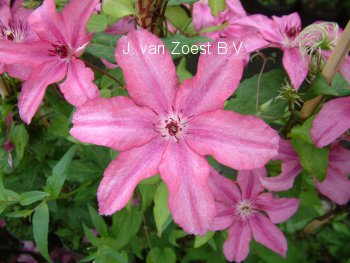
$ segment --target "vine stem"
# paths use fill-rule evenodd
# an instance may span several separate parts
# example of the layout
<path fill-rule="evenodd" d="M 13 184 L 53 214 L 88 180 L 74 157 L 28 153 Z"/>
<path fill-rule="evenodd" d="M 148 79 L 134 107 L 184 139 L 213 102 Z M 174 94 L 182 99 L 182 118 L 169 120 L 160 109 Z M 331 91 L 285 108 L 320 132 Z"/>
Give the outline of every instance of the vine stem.
<path fill-rule="evenodd" d="M 105 75 L 116 82 L 122 87 L 124 87 L 123 83 L 121 82 L 110 74 L 104 70 L 92 64 L 81 58 L 79 59 L 83 60 L 85 64 L 94 69 L 100 72 L 104 75 Z"/>
<path fill-rule="evenodd" d="M 331 55 L 322 71 L 322 73 L 325 77 L 328 83 L 330 85 L 334 77 L 338 68 L 347 55 L 350 48 L 350 21 L 349 21 L 339 41 Z M 322 99 L 323 96 L 319 95 L 319 96 L 305 102 L 301 110 L 301 116 L 303 120 L 311 116 L 317 106 Z"/>

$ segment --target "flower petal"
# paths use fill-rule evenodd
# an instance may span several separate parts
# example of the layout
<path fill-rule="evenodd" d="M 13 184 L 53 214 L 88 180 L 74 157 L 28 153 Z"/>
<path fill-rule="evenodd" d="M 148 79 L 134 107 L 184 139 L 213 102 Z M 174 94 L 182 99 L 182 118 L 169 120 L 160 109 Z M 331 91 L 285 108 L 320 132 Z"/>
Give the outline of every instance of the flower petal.
<path fill-rule="evenodd" d="M 138 105 L 143 106 L 147 106 L 154 110 L 160 114 L 164 114 L 170 111 L 174 103 L 175 94 L 178 87 L 178 80 L 173 62 L 169 53 L 165 47 L 163 42 L 155 36 L 144 30 L 135 30 L 120 39 L 118 42 L 115 56 L 118 63 L 122 69 L 125 77 L 127 90 L 129 94 Z M 159 48 L 155 54 L 151 53 L 153 48 Z M 129 47 L 131 51 L 128 53 Z"/>
<path fill-rule="evenodd" d="M 229 261 L 241 262 L 246 259 L 249 253 L 250 247 L 251 235 L 251 231 L 247 222 L 243 221 L 239 221 L 237 220 L 233 226 L 229 228 L 228 235 L 228 239 L 224 243 L 223 248 L 225 256 Z"/>
<path fill-rule="evenodd" d="M 245 55 L 237 54 L 232 43 L 228 43 L 227 54 L 220 54 L 218 50 L 218 42 L 214 42 L 211 46 L 209 52 L 200 56 L 196 75 L 190 79 L 184 81 L 176 96 L 176 107 L 177 111 L 181 111 L 184 116 L 197 115 L 206 112 L 221 109 L 223 109 L 225 101 L 229 98 L 239 85 L 243 72 Z M 239 43 L 235 48 L 239 49 Z"/>
<path fill-rule="evenodd" d="M 272 16 L 272 19 L 274 22 L 278 27 L 283 34 L 287 32 L 286 31 L 292 28 L 293 29 L 301 29 L 302 26 L 300 17 L 298 13 L 296 12 L 295 12 L 288 15 L 280 16 L 282 17 Z"/>
<path fill-rule="evenodd" d="M 302 56 L 299 48 L 286 48 L 285 50 L 284 48 L 283 61 L 283 65 L 288 74 L 289 77 L 293 86 L 296 90 L 298 90 L 300 86 L 307 76 L 308 72 L 309 64 L 309 60 L 305 57 L 304 59 Z"/>
<path fill-rule="evenodd" d="M 287 220 L 294 215 L 298 208 L 299 200 L 295 198 L 274 198 L 272 193 L 262 193 L 254 200 L 254 204 L 258 207 L 257 208 L 266 212 L 273 223 L 279 223 L 283 222 Z"/>
<path fill-rule="evenodd" d="M 58 63 L 54 62 L 49 62 L 44 64 L 43 64 L 38 67 L 33 69 L 30 75 L 27 80 L 23 83 L 21 92 L 19 97 L 18 106 L 20 115 L 22 120 L 28 124 L 30 123 L 44 96 L 47 86 L 53 83 L 60 81 L 64 78 L 67 69 L 65 62 Z"/>
<path fill-rule="evenodd" d="M 34 31 L 40 39 L 52 43 L 60 42 L 67 43 L 66 38 L 66 30 L 64 22 L 62 16 L 57 12 L 56 7 L 55 0 L 45 0 L 42 5 L 33 12 L 28 19 L 29 24 Z"/>
<path fill-rule="evenodd" d="M 350 57 L 348 56 L 342 63 L 339 68 L 339 71 L 347 81 L 350 85 Z"/>
<path fill-rule="evenodd" d="M 264 187 L 271 191 L 284 191 L 289 189 L 293 187 L 294 179 L 299 175 L 302 170 L 302 168 L 299 161 L 286 161 L 282 163 L 282 170 L 281 174 L 275 177 L 269 177 L 261 178 L 261 182 Z"/>
<path fill-rule="evenodd" d="M 67 4 L 62 11 L 62 16 L 64 23 L 66 27 L 66 38 L 72 46 L 72 47 L 77 48 L 85 44 L 86 43 L 80 42 L 87 37 L 86 25 L 96 6 L 100 1 L 98 0 L 88 0 L 83 1 L 79 0 L 70 0 Z"/>
<path fill-rule="evenodd" d="M 219 201 L 220 202 L 228 204 L 232 204 L 241 200 L 241 195 L 240 191 L 235 182 L 219 174 L 214 168 L 210 167 L 210 169 L 208 181 L 209 186 L 211 190 L 214 195 L 215 200 Z"/>
<path fill-rule="evenodd" d="M 266 170 L 265 167 L 257 169 L 251 170 L 249 170 L 239 171 L 237 177 L 237 181 L 241 189 L 242 195 L 242 200 L 246 199 L 250 200 L 254 199 L 257 195 L 263 191 L 264 191 L 264 187 L 262 185 L 259 178 L 263 178 L 267 176 Z"/>
<path fill-rule="evenodd" d="M 127 204 L 131 197 L 135 188 L 140 181 L 155 175 L 158 173 L 158 169 L 165 146 L 165 142 L 157 138 L 140 147 L 134 148 L 124 152 L 120 153 L 116 159 L 110 163 L 105 172 L 102 180 L 99 186 L 97 195 L 99 206 L 99 213 L 103 215 L 110 215 L 121 209 Z"/>
<path fill-rule="evenodd" d="M 324 181 L 319 183 L 316 179 L 316 186 L 319 192 L 326 196 L 330 199 L 336 203 L 340 205 L 345 205 L 350 199 L 350 181 L 348 177 L 331 167 L 329 167 L 327 171 L 327 175 Z"/>
<path fill-rule="evenodd" d="M 345 175 L 349 174 L 350 168 L 350 150 L 345 149 L 339 142 L 332 144 L 332 145 L 329 156 L 329 166 L 341 173 Z"/>
<path fill-rule="evenodd" d="M 190 120 L 185 132 L 186 140 L 193 150 L 202 155 L 213 155 L 217 160 L 223 164 L 238 170 L 246 170 L 258 168 L 263 166 L 272 158 L 277 155 L 279 137 L 277 133 L 261 120 L 253 116 L 244 116 L 231 111 L 218 110 L 202 114 Z"/>
<path fill-rule="evenodd" d="M 275 158 L 276 160 L 289 161 L 300 161 L 298 154 L 296 152 L 291 145 L 290 141 L 286 140 L 285 140 L 281 138 L 279 142 L 279 147 L 278 154 Z"/>
<path fill-rule="evenodd" d="M 97 87 L 93 81 L 94 79 L 94 75 L 93 71 L 89 68 L 85 67 L 85 64 L 81 60 L 77 59 L 73 59 L 69 64 L 68 68 L 67 77 L 65 81 L 61 85 L 60 83 L 60 88 L 65 97 L 68 102 L 77 107 L 84 103 L 88 100 L 95 98 L 99 96 L 99 91 Z"/>
<path fill-rule="evenodd" d="M 160 175 L 167 185 L 169 193 L 169 208 L 175 222 L 181 226 L 187 232 L 193 234 L 203 234 L 207 232 L 214 219 L 215 213 L 215 207 L 214 198 L 209 188 L 208 184 L 209 166 L 205 158 L 198 155 L 189 148 L 185 142 L 181 141 L 178 143 L 170 143 L 164 153 L 160 167 Z"/>
<path fill-rule="evenodd" d="M 235 209 L 233 206 L 229 206 L 220 202 L 216 202 L 216 216 L 215 216 L 213 224 L 210 226 L 210 230 L 213 231 L 217 231 L 226 229 L 232 225 L 235 219 Z"/>
<path fill-rule="evenodd" d="M 153 129 L 152 123 L 155 115 L 152 111 L 145 107 L 141 108 L 135 105 L 131 99 L 121 96 L 109 99 L 103 98 L 98 98 L 87 102 L 79 108 L 73 117 L 73 127 L 70 132 L 73 137 L 83 142 L 96 144 L 112 148 L 116 150 L 124 150 L 143 145 L 158 135 Z"/>
<path fill-rule="evenodd" d="M 334 141 L 349 129 L 350 129 L 350 97 L 345 97 L 332 100 L 328 102 L 324 105 L 319 113 L 316 117 L 313 122 L 313 126 L 311 129 L 311 135 L 313 140 L 318 147 L 322 147 L 329 144 Z"/>
<path fill-rule="evenodd" d="M 249 223 L 254 239 L 259 243 L 265 246 L 271 250 L 279 254 L 283 257 L 287 256 L 286 255 L 287 249 L 287 241 L 280 229 L 275 226 L 269 219 L 262 215 L 257 212 L 253 217 L 249 219 Z"/>

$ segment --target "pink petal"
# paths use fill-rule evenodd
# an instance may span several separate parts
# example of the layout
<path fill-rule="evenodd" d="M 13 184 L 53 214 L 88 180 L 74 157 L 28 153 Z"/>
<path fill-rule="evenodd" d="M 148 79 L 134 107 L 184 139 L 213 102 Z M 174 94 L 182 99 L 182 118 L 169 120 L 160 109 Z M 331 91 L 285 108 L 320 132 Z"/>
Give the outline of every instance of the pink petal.
<path fill-rule="evenodd" d="M 289 161 L 300 161 L 298 155 L 294 149 L 292 147 L 289 140 L 285 140 L 281 138 L 279 142 L 279 147 L 278 154 L 275 158 L 276 160 Z"/>
<path fill-rule="evenodd" d="M 341 173 L 345 175 L 349 174 L 350 168 L 350 151 L 346 149 L 339 143 L 333 143 L 331 149 L 329 156 L 329 166 Z"/>
<path fill-rule="evenodd" d="M 77 0 L 70 0 L 64 8 L 63 7 L 62 14 L 63 19 L 66 29 L 66 38 L 73 48 L 77 48 L 85 44 L 82 40 L 86 38 L 87 33 L 86 29 L 86 25 L 96 6 L 99 0 L 83 0 L 85 1 Z"/>
<path fill-rule="evenodd" d="M 336 203 L 340 205 L 345 205 L 350 199 L 350 181 L 347 177 L 347 176 L 342 173 L 341 173 L 330 166 L 327 171 L 327 175 L 325 179 L 322 183 L 316 181 L 316 186 L 319 192 L 326 196 L 330 199 Z"/>
<path fill-rule="evenodd" d="M 121 96 L 109 99 L 103 98 L 98 98 L 87 102 L 77 110 L 73 117 L 73 127 L 70 132 L 73 137 L 83 142 L 96 144 L 112 148 L 116 150 L 125 150 L 142 145 L 148 142 L 158 135 L 153 129 L 152 123 L 154 119 L 155 115 L 152 111 L 145 107 L 141 108 L 135 105 L 131 99 Z"/>
<path fill-rule="evenodd" d="M 210 226 L 210 230 L 213 231 L 217 231 L 226 229 L 232 225 L 235 219 L 235 213 L 236 211 L 234 207 L 229 205 L 229 206 L 220 202 L 216 202 L 216 216 L 215 216 L 213 224 Z"/>
<path fill-rule="evenodd" d="M 280 30 L 281 33 L 285 35 L 286 31 L 292 28 L 295 29 L 301 29 L 302 25 L 301 24 L 301 20 L 299 14 L 296 12 L 295 12 L 288 15 L 280 16 L 282 17 L 272 16 L 272 19 L 276 25 L 277 25 Z"/>
<path fill-rule="evenodd" d="M 280 229 L 275 226 L 269 219 L 262 215 L 257 212 L 253 217 L 249 219 L 249 223 L 254 239 L 259 243 L 265 246 L 271 250 L 279 254 L 283 257 L 287 256 L 286 255 L 287 249 L 287 241 Z"/>
<path fill-rule="evenodd" d="M 66 38 L 66 34 L 67 32 L 62 16 L 57 12 L 56 7 L 55 0 L 45 0 L 42 5 L 35 10 L 28 19 L 29 24 L 34 31 L 40 39 L 52 43 L 60 42 L 67 43 Z"/>
<path fill-rule="evenodd" d="M 165 142 L 157 138 L 140 147 L 134 148 L 124 152 L 120 153 L 118 157 L 113 161 L 110 164 L 105 171 L 104 176 L 99 186 L 97 195 L 99 206 L 99 213 L 103 215 L 110 215 L 124 207 L 129 201 L 138 183 L 142 180 L 155 175 L 159 172 L 158 169 L 165 146 Z"/>
<path fill-rule="evenodd" d="M 14 64 L 12 65 L 7 65 L 6 64 L 4 72 L 5 71 L 12 77 L 17 78 L 22 80 L 26 80 L 29 76 L 31 72 L 31 68 L 29 67 L 24 66 L 22 65 Z"/>
<path fill-rule="evenodd" d="M 136 29 L 135 19 L 134 18 L 130 16 L 126 16 L 126 17 L 121 18 L 118 22 L 113 25 L 105 30 L 106 33 L 114 35 L 123 34 L 123 35 L 128 33 Z"/>
<path fill-rule="evenodd" d="M 247 170 L 261 167 L 267 163 L 270 159 L 277 155 L 279 137 L 277 133 L 261 120 L 254 116 L 244 116 L 231 111 L 218 110 L 199 115 L 190 121 L 186 130 L 186 140 L 193 150 L 202 155 L 213 155 L 217 160 L 223 164 L 238 170 Z"/>
<path fill-rule="evenodd" d="M 18 103 L 19 112 L 22 120 L 28 124 L 30 123 L 44 96 L 47 86 L 51 84 L 62 80 L 66 73 L 67 68 L 65 62 L 58 63 L 54 62 L 48 62 L 32 70 L 31 74 L 28 78 L 23 84 Z"/>
<path fill-rule="evenodd" d="M 313 140 L 318 147 L 322 147 L 329 144 L 334 141 L 344 133 L 350 128 L 350 97 L 345 97 L 332 100 L 326 103 L 316 117 L 313 122 L 313 126 L 311 129 L 311 135 Z"/>
<path fill-rule="evenodd" d="M 250 249 L 249 246 L 251 239 L 251 231 L 246 221 L 241 221 L 237 220 L 233 226 L 229 228 L 228 239 L 224 243 L 223 248 L 225 256 L 229 261 L 241 262 L 247 258 Z"/>
<path fill-rule="evenodd" d="M 287 220 L 294 215 L 298 208 L 299 200 L 295 198 L 274 198 L 272 193 L 262 193 L 254 200 L 254 204 L 256 205 L 259 210 L 265 211 L 268 215 L 272 223 L 281 223 Z"/>
<path fill-rule="evenodd" d="M 213 17 L 209 5 L 206 3 L 200 1 L 193 4 L 193 13 L 192 11 L 194 30 L 199 31 L 205 28 L 210 27 L 216 26 L 220 24 L 220 22 L 218 18 Z"/>
<path fill-rule="evenodd" d="M 199 59 L 197 71 L 196 75 L 190 79 L 184 81 L 177 94 L 176 99 L 176 109 L 182 112 L 185 116 L 196 115 L 206 112 L 219 109 L 223 109 L 225 101 L 229 98 L 239 85 L 243 72 L 245 55 L 239 54 L 237 55 L 232 43 L 228 43 L 228 54 L 218 54 L 218 45 L 217 42 L 211 44 L 210 50 L 211 54 L 202 54 Z M 237 50 L 239 45 L 237 43 Z"/>
<path fill-rule="evenodd" d="M 350 85 L 350 57 L 348 56 L 342 63 L 339 68 L 339 70 L 340 72 Z"/>
<path fill-rule="evenodd" d="M 45 42 L 41 41 L 26 43 L 22 43 L 5 40 L 0 40 L 0 63 L 9 64 L 17 64 L 27 66 L 32 68 L 40 65 L 47 62 L 55 60 L 55 58 L 49 56 L 49 51 L 52 47 L 51 45 Z"/>
<path fill-rule="evenodd" d="M 161 48 L 160 53 L 155 54 L 151 54 L 150 46 L 155 45 L 159 47 L 164 47 L 164 43 L 155 36 L 148 32 L 143 30 L 136 30 L 121 38 L 118 42 L 115 56 L 118 63 L 122 69 L 125 77 L 127 90 L 129 94 L 138 105 L 143 106 L 147 106 L 154 110 L 160 114 L 164 114 L 170 111 L 173 105 L 178 83 L 178 79 L 176 74 L 174 65 L 169 52 L 165 48 L 164 55 Z M 130 53 L 125 55 L 128 51 L 128 45 L 130 48 Z"/>
<path fill-rule="evenodd" d="M 254 199 L 257 195 L 263 191 L 264 191 L 264 187 L 262 185 L 259 178 L 263 178 L 267 176 L 266 170 L 264 166 L 263 168 L 255 169 L 253 170 L 239 171 L 237 177 L 237 181 L 241 189 L 242 193 L 242 199 L 245 200 L 250 200 Z"/>
<path fill-rule="evenodd" d="M 243 6 L 242 5 L 240 0 L 226 0 L 226 4 L 228 9 L 233 12 L 234 16 L 233 14 L 232 17 L 243 17 L 247 15 L 245 10 Z"/>
<path fill-rule="evenodd" d="M 6 1 L 2 0 L 1 2 L 0 0 L 0 14 L 1 20 L 4 26 L 6 27 L 8 26 L 8 22 L 11 18 L 12 17 L 11 12 L 10 5 L 9 1 L 5 0 Z"/>
<path fill-rule="evenodd" d="M 281 174 L 275 177 L 271 177 L 261 178 L 261 182 L 264 187 L 271 191 L 284 191 L 289 189 L 293 187 L 293 185 L 295 178 L 299 175 L 302 170 L 302 168 L 299 161 L 286 161 L 282 163 L 282 170 Z"/>
<path fill-rule="evenodd" d="M 211 190 L 214 195 L 215 200 L 219 201 L 220 202 L 228 204 L 232 204 L 241 200 L 241 194 L 235 182 L 219 174 L 214 168 L 210 167 L 210 170 L 208 183 Z"/>
<path fill-rule="evenodd" d="M 299 48 L 286 48 L 285 50 L 284 48 L 283 63 L 284 67 L 287 72 L 290 79 L 294 88 L 298 90 L 300 86 L 307 76 L 308 72 L 309 65 L 309 61 L 306 57 L 304 58 L 302 57 L 301 52 Z"/>
<path fill-rule="evenodd" d="M 214 219 L 215 213 L 215 205 L 214 198 L 208 186 L 209 166 L 205 158 L 198 155 L 189 148 L 185 142 L 181 141 L 178 143 L 170 143 L 164 153 L 160 167 L 160 175 L 167 185 L 169 193 L 169 208 L 175 222 L 181 226 L 187 232 L 193 234 L 203 234 L 207 232 Z"/>
<path fill-rule="evenodd" d="M 68 102 L 77 107 L 84 103 L 88 100 L 95 98 L 99 96 L 99 92 L 98 87 L 94 84 L 93 79 L 94 81 L 94 75 L 93 71 L 89 68 L 85 67 L 85 64 L 81 60 L 77 59 L 73 59 L 69 64 L 68 68 L 67 77 L 65 81 L 61 85 L 60 83 L 60 88 L 65 97 Z"/>

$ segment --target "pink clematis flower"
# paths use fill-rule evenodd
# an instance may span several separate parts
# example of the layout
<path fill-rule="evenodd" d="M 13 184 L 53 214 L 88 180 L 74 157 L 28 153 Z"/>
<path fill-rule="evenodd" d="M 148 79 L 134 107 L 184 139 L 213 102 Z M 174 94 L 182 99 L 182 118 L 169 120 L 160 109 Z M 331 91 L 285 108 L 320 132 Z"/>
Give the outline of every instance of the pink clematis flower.
<path fill-rule="evenodd" d="M 327 176 L 323 182 L 318 182 L 315 178 L 314 181 L 319 192 L 339 205 L 345 205 L 350 199 L 350 181 L 347 177 L 350 171 L 350 151 L 345 149 L 338 143 L 332 144 L 329 156 L 329 165 L 327 171 Z M 276 177 L 261 177 L 260 179 L 263 186 L 271 191 L 283 191 L 292 188 L 295 178 L 302 172 L 302 167 L 300 164 L 300 160 L 297 154 L 288 141 L 280 139 L 279 155 L 274 159 L 282 160 L 282 173 Z"/>
<path fill-rule="evenodd" d="M 5 39 L 9 41 L 18 42 L 31 42 L 37 40 L 36 35 L 32 31 L 30 27 L 27 22 L 27 20 L 32 11 L 33 10 L 26 9 L 22 7 L 23 0 L 15 0 L 11 8 L 10 4 L 10 0 L 0 0 L 0 41 Z M 23 80 L 27 78 L 30 73 L 30 67 L 26 67 L 22 65 L 7 65 L 0 62 L 0 74 L 6 72 L 13 77 L 18 78 Z"/>
<path fill-rule="evenodd" d="M 216 40 L 222 38 L 228 38 L 244 42 L 245 52 L 250 53 L 268 46 L 269 44 L 262 36 L 256 28 L 235 24 L 236 21 L 247 16 L 247 15 L 240 1 L 238 0 L 226 0 L 227 9 L 219 13 L 216 18 L 212 14 L 207 0 L 202 0 L 193 4 L 193 22 L 195 30 L 201 33 L 202 35 Z M 219 27 L 218 29 L 211 32 L 206 32 L 204 31 L 214 27 Z"/>
<path fill-rule="evenodd" d="M 251 15 L 236 21 L 237 24 L 254 27 L 259 30 L 265 40 L 269 41 L 271 46 L 279 48 L 283 50 L 283 65 L 295 89 L 298 89 L 308 74 L 309 63 L 309 59 L 303 56 L 300 50 L 298 40 L 298 36 L 301 31 L 301 21 L 298 13 L 292 13 L 292 14 L 280 17 L 273 16 L 272 19 L 262 15 Z"/>
<path fill-rule="evenodd" d="M 264 189 L 259 180 L 260 177 L 266 177 L 266 172 L 265 168 L 261 168 L 250 171 L 239 171 L 236 183 L 218 174 L 216 170 L 210 169 L 209 184 L 210 188 L 214 195 L 216 202 L 216 207 L 217 213 L 213 224 L 210 229 L 214 231 L 223 230 L 228 228 L 228 237 L 223 246 L 224 254 L 229 261 L 241 262 L 249 255 L 249 245 L 252 237 L 259 243 L 284 257 L 285 257 L 287 249 L 287 241 L 283 234 L 274 224 L 281 223 L 290 218 L 296 211 L 299 204 L 299 200 L 294 198 L 276 198 L 270 193 L 263 193 Z"/>
<path fill-rule="evenodd" d="M 340 98 L 334 99 L 324 104 L 321 110 L 313 121 L 313 125 L 311 129 L 311 136 L 315 144 L 319 147 L 323 147 L 333 142 L 343 134 L 350 129 L 350 97 L 344 97 Z"/>
<path fill-rule="evenodd" d="M 153 55 L 144 49 L 152 45 L 163 45 L 160 39 L 145 30 L 136 30 L 121 38 L 118 43 L 115 56 L 125 76 L 127 89 L 131 98 L 118 96 L 110 99 L 99 98 L 92 100 L 79 107 L 73 117 L 71 135 L 80 141 L 109 147 L 122 152 L 107 168 L 97 193 L 100 214 L 109 215 L 121 209 L 128 203 L 137 184 L 142 180 L 160 173 L 169 190 L 169 207 L 175 222 L 181 226 L 189 233 L 202 234 L 207 231 L 213 220 L 215 213 L 214 199 L 207 183 L 210 168 L 204 155 L 212 155 L 223 164 L 238 169 L 251 169 L 262 166 L 277 153 L 279 136 L 261 120 L 253 116 L 243 116 L 233 112 L 223 110 L 224 103 L 237 87 L 242 75 L 245 56 L 236 55 L 233 50 L 231 55 L 218 55 L 216 44 L 212 46 L 211 54 L 201 55 L 199 61 L 197 75 L 186 81 L 179 87 L 174 64 L 168 51 Z M 129 48 L 130 52 L 125 54 Z"/>
<path fill-rule="evenodd" d="M 36 9 L 28 18 L 29 24 L 39 40 L 31 43 L 18 43 L 6 40 L 0 41 L 0 62 L 10 64 L 20 64 L 31 67 L 31 73 L 22 86 L 22 90 L 19 97 L 19 111 L 22 119 L 29 124 L 44 96 L 47 86 L 60 81 L 65 80 L 60 86 L 62 92 L 68 102 L 76 106 L 83 104 L 88 99 L 96 98 L 99 94 L 97 86 L 93 83 L 94 75 L 91 69 L 85 67 L 84 62 L 78 59 L 91 39 L 93 35 L 88 35 L 85 28 L 86 24 L 96 5 L 99 0 L 84 1 L 72 0 L 66 5 L 61 14 L 56 11 L 54 0 L 45 0 L 42 6 Z"/>

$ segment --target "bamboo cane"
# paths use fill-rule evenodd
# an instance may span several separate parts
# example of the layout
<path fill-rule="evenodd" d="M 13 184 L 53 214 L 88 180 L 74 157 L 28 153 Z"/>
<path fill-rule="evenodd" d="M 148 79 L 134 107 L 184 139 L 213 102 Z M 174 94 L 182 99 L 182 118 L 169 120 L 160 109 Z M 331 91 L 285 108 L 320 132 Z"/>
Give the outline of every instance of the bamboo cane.
<path fill-rule="evenodd" d="M 327 62 L 322 72 L 328 83 L 330 85 L 339 67 L 347 55 L 350 49 L 350 21 L 349 21 L 339 41 Z M 319 94 L 319 96 L 305 102 L 301 110 L 301 118 L 304 119 L 308 118 L 314 111 L 318 104 L 321 100 L 323 96 Z"/>

